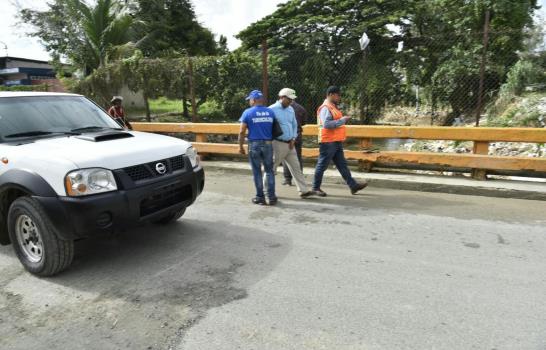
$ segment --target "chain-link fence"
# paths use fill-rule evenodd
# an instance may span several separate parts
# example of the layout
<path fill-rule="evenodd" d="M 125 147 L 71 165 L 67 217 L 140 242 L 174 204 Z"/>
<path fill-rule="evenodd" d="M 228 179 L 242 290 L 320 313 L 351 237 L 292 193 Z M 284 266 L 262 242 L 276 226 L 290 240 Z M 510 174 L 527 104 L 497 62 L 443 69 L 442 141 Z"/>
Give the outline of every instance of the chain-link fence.
<path fill-rule="evenodd" d="M 312 115 L 325 98 L 325 91 L 330 84 L 342 87 L 344 111 L 353 117 L 353 122 L 365 124 L 377 123 L 450 125 L 473 122 L 480 116 L 500 115 L 508 108 L 514 96 L 531 87 L 544 95 L 546 63 L 545 49 L 532 49 L 526 43 L 525 32 L 503 32 L 469 33 L 449 36 L 417 36 L 401 39 L 395 35 L 373 42 L 362 52 L 356 43 L 353 49 L 339 49 L 335 46 L 287 50 L 275 47 L 252 50 L 240 50 L 216 57 L 189 57 L 150 59 L 136 56 L 120 60 L 100 69 L 73 88 L 104 102 L 124 85 L 135 91 L 140 91 L 146 101 L 162 96 L 182 101 L 183 111 L 180 121 L 236 121 L 247 106 L 244 98 L 251 89 L 262 89 L 268 92 L 268 102 L 273 103 L 279 90 L 284 87 L 296 89 L 298 100 Z M 529 126 L 539 126 L 539 114 Z M 515 35 L 522 36 L 521 40 L 512 40 Z M 544 43 L 544 36 L 534 40 Z"/>
<path fill-rule="evenodd" d="M 412 118 L 423 123 L 450 125 L 476 120 L 496 99 L 511 70 L 521 58 L 521 48 L 499 45 L 512 32 L 499 33 L 487 33 L 487 38 L 481 33 L 443 37 L 415 37 L 405 41 L 394 39 L 376 44 L 372 41 L 365 51 L 355 51 L 349 54 L 339 54 L 333 50 L 297 50 L 287 51 L 271 49 L 269 53 L 281 74 L 281 78 L 269 83 L 269 90 L 275 92 L 281 85 L 293 88 L 297 91 L 299 102 L 313 112 L 323 101 L 326 88 L 330 85 L 342 86 L 345 110 L 354 116 L 355 121 L 365 124 L 377 122 L 404 122 Z M 490 44 L 486 47 L 480 42 L 480 38 Z"/>

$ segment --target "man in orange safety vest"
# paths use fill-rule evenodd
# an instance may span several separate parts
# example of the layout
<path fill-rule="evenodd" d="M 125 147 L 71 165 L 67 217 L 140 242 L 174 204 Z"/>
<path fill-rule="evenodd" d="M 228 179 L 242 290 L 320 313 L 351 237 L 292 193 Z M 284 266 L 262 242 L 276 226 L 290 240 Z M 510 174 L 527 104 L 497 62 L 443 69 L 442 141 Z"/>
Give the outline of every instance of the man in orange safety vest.
<path fill-rule="evenodd" d="M 336 86 L 332 86 L 327 89 L 327 95 L 326 99 L 317 111 L 317 115 L 319 146 L 320 155 L 316 167 L 313 185 L 313 190 L 317 196 L 325 197 L 326 193 L 321 188 L 322 181 L 324 172 L 332 161 L 349 187 L 353 195 L 368 186 L 367 182 L 359 183 L 354 180 L 348 167 L 344 154 L 343 143 L 346 139 L 346 124 L 350 119 L 350 117 L 344 116 L 337 106 L 341 100 L 341 89 Z"/>

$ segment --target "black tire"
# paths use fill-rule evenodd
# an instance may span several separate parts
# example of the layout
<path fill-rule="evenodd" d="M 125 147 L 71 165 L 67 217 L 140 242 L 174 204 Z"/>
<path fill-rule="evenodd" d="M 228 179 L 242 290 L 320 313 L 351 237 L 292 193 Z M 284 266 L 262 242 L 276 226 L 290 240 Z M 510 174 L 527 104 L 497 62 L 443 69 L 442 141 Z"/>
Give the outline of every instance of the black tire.
<path fill-rule="evenodd" d="M 46 213 L 37 201 L 29 197 L 22 197 L 17 199 L 11 204 L 8 215 L 8 229 L 11 241 L 14 247 L 16 254 L 26 270 L 33 274 L 40 276 L 51 276 L 57 274 L 70 266 L 72 262 L 74 254 L 74 242 L 60 239 L 56 233 L 55 229 Z M 26 240 L 16 232 L 22 231 L 27 232 L 25 227 L 32 227 L 36 229 L 39 243 L 41 253 L 38 261 L 32 259 L 27 252 L 35 248 L 29 248 L 28 239 L 26 245 L 21 242 Z M 33 226 L 27 226 L 30 221 Z M 15 225 L 20 225 L 18 231 Z"/>
<path fill-rule="evenodd" d="M 153 221 L 154 224 L 165 225 L 178 221 L 185 213 L 186 209 L 185 207 L 177 212 L 173 213 L 171 213 L 159 219 Z"/>

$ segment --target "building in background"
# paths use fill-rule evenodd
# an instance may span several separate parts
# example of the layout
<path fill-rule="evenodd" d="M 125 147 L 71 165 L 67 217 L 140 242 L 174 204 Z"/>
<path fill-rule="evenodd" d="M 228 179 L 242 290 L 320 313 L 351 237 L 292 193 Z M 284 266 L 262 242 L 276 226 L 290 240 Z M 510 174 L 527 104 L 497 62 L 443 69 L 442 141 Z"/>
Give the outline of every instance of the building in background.
<path fill-rule="evenodd" d="M 0 57 L 0 85 L 9 86 L 18 86 L 23 85 L 27 86 L 32 85 L 42 85 L 46 84 L 48 87 L 48 91 L 64 91 L 61 82 L 56 78 L 56 74 L 54 68 L 49 62 L 30 59 L 5 56 L 7 57 Z"/>

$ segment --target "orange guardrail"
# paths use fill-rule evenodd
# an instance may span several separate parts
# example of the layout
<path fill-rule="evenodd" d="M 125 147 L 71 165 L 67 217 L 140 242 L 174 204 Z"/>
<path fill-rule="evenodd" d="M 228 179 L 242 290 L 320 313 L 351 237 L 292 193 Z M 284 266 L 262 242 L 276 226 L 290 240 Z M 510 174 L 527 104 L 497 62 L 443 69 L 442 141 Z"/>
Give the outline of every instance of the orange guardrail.
<path fill-rule="evenodd" d="M 359 140 L 362 151 L 346 150 L 346 158 L 359 161 L 361 170 L 368 171 L 378 165 L 385 165 L 403 168 L 407 167 L 418 168 L 422 167 L 433 170 L 457 169 L 471 169 L 473 177 L 477 179 L 485 179 L 488 172 L 515 172 L 525 176 L 535 176 L 544 177 L 546 173 L 546 158 L 499 156 L 488 156 L 489 144 L 493 142 L 507 142 L 546 143 L 546 129 L 539 128 L 431 127 L 362 126 L 351 126 L 347 127 L 347 137 Z M 196 135 L 196 140 L 194 144 L 200 153 L 229 155 L 238 154 L 238 145 L 234 144 L 212 143 L 207 143 L 207 135 L 213 134 L 224 135 L 237 135 L 239 131 L 239 123 L 132 123 L 134 129 L 139 131 L 165 133 L 190 133 Z M 428 140 L 472 141 L 474 145 L 472 154 L 439 153 L 425 152 L 369 152 L 373 144 L 373 139 L 403 139 Z M 317 125 L 309 125 L 304 127 L 304 136 L 314 136 L 318 134 Z M 304 149 L 303 156 L 309 158 L 317 158 L 319 149 Z"/>

